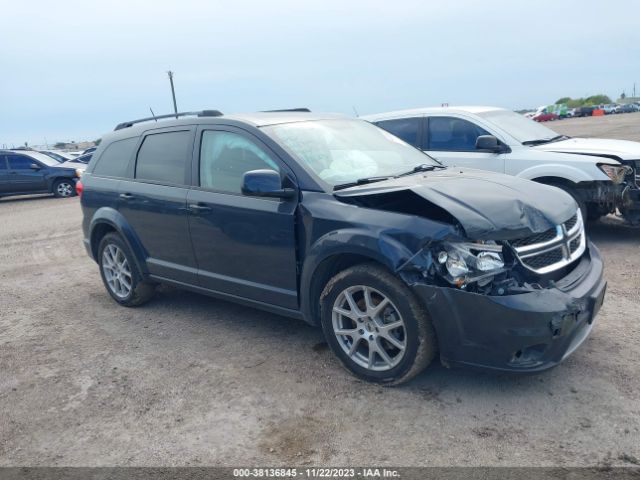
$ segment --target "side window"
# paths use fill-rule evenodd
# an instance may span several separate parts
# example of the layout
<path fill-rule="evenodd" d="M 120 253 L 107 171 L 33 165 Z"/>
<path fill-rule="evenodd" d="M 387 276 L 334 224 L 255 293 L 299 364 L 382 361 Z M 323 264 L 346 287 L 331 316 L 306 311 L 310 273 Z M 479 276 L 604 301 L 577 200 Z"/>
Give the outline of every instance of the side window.
<path fill-rule="evenodd" d="M 280 171 L 276 161 L 260 146 L 255 142 L 239 134 L 223 131 L 204 131 L 202 137 L 200 159 L 200 186 L 218 191 L 240 194 L 243 174 L 248 171 L 262 169 L 268 169 Z"/>
<path fill-rule="evenodd" d="M 419 132 L 421 127 L 422 119 L 421 117 L 416 117 L 414 118 L 406 118 L 382 121 L 376 123 L 376 125 L 401 139 L 407 143 L 414 146 L 418 147 Z"/>
<path fill-rule="evenodd" d="M 164 183 L 185 184 L 185 166 L 188 160 L 191 149 L 191 131 L 180 131 L 178 132 L 171 132 L 151 134 L 146 136 L 137 155 L 135 178 L 139 179 L 156 181 Z"/>
<path fill-rule="evenodd" d="M 0 156 L 0 171 L 5 171 L 7 170 L 6 159 L 5 161 L 5 156 L 1 155 Z"/>
<path fill-rule="evenodd" d="M 94 168 L 93 173 L 99 175 L 118 177 L 126 177 L 129 163 L 138 140 L 138 136 L 124 140 L 116 141 L 107 146 L 98 160 L 98 162 Z M 79 163 L 86 163 L 81 159 L 75 159 L 74 162 Z M 89 153 L 88 157 L 90 160 L 91 156 Z"/>
<path fill-rule="evenodd" d="M 26 170 L 30 169 L 32 164 L 38 164 L 38 162 L 31 158 L 23 155 L 8 155 L 7 158 L 9 162 L 9 168 L 17 170 Z"/>
<path fill-rule="evenodd" d="M 428 150 L 441 151 L 475 151 L 475 145 L 477 137 L 483 135 L 490 135 L 485 130 L 470 122 L 465 120 L 453 117 L 429 117 L 428 122 Z"/>

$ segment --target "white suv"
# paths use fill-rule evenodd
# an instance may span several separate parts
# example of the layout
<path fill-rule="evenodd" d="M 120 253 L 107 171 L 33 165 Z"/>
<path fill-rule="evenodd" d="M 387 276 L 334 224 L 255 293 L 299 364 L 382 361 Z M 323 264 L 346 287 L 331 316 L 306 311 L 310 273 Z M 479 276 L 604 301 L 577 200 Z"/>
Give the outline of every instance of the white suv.
<path fill-rule="evenodd" d="M 500 172 L 559 187 L 572 195 L 588 218 L 595 219 L 618 210 L 632 223 L 640 222 L 640 143 L 630 141 L 574 138 L 558 134 L 549 128 L 506 109 L 476 106 L 464 107 L 423 108 L 370 115 L 362 117 L 395 135 L 446 164 Z"/>

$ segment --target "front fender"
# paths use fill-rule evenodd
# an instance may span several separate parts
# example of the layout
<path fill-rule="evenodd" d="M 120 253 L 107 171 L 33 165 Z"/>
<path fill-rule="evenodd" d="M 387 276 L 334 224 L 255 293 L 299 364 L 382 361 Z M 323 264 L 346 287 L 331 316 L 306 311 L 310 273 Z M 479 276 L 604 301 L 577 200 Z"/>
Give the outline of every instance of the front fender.
<path fill-rule="evenodd" d="M 532 180 L 543 177 L 555 177 L 565 179 L 575 183 L 597 181 L 608 181 L 610 179 L 594 165 L 590 167 L 588 172 L 576 167 L 569 165 L 552 164 L 545 164 L 532 166 L 521 171 L 516 174 L 517 177 L 523 178 L 528 180 Z"/>
<path fill-rule="evenodd" d="M 94 236 L 101 225 L 107 225 L 114 229 L 123 239 L 133 254 L 138 269 L 145 277 L 148 273 L 146 262 L 148 255 L 140 240 L 133 229 L 122 214 L 112 207 L 100 207 L 94 214 L 90 222 L 89 229 L 89 237 L 92 247 L 94 243 Z"/>
<path fill-rule="evenodd" d="M 357 255 L 362 257 L 366 257 L 383 265 L 394 272 L 407 261 L 414 254 L 404 245 L 386 233 L 356 228 L 350 228 L 337 231 L 330 232 L 320 237 L 308 250 L 302 268 L 300 283 L 300 303 L 303 317 L 308 323 L 315 324 L 313 308 L 314 296 L 314 290 L 312 283 L 320 265 L 330 258 L 345 254 Z"/>

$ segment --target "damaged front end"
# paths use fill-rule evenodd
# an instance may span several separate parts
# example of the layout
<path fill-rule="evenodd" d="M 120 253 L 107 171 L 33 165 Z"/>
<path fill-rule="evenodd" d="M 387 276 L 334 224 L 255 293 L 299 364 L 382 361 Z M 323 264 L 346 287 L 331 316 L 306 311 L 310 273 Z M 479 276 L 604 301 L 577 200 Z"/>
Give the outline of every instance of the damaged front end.
<path fill-rule="evenodd" d="M 425 217 L 451 224 L 454 228 L 442 231 L 443 235 L 431 235 L 395 268 L 396 272 L 421 300 L 431 317 L 437 334 L 442 363 L 446 365 L 461 364 L 505 371 L 539 371 L 555 366 L 577 348 L 588 335 L 604 297 L 603 264 L 596 247 L 587 241 L 580 209 L 570 196 L 557 189 L 512 177 L 475 171 L 467 172 L 449 170 L 431 174 L 412 183 L 386 182 L 382 186 L 351 189 L 337 195 L 341 201 L 373 209 L 412 215 L 417 225 Z"/>
<path fill-rule="evenodd" d="M 587 244 L 579 209 L 573 217 L 555 228 L 526 237 L 509 240 L 468 242 L 464 238 L 430 242 L 399 269 L 398 273 L 422 300 L 432 316 L 439 340 L 442 364 L 459 364 L 508 371 L 539 371 L 555 366 L 576 349 L 589 334 L 595 317 L 603 301 L 606 285 L 602 277 L 603 268 L 601 259 L 595 246 Z"/>

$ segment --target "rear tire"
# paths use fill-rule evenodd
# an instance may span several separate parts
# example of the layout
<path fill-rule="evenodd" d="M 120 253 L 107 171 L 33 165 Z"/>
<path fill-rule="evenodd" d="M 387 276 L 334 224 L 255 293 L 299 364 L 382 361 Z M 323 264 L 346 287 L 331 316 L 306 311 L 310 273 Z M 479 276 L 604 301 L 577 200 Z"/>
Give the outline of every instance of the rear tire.
<path fill-rule="evenodd" d="M 106 289 L 113 299 L 122 306 L 132 307 L 141 305 L 151 299 L 155 292 L 155 286 L 143 280 L 135 262 L 134 257 L 127 245 L 117 233 L 108 233 L 101 241 L 98 248 L 98 262 L 102 279 Z"/>
<path fill-rule="evenodd" d="M 399 279 L 377 264 L 369 263 L 351 267 L 335 275 L 327 284 L 321 295 L 321 324 L 327 342 L 344 367 L 354 375 L 367 381 L 389 385 L 396 385 L 406 382 L 420 373 L 432 362 L 437 350 L 436 334 L 427 312 L 410 289 Z"/>

